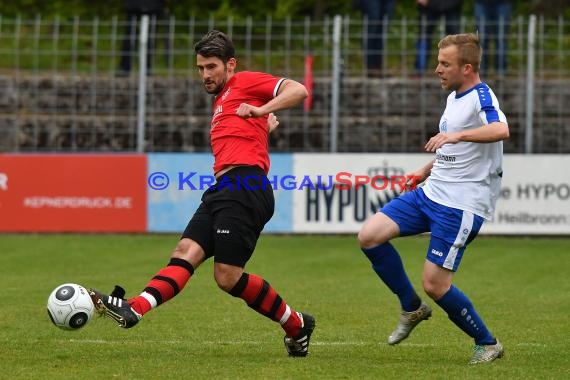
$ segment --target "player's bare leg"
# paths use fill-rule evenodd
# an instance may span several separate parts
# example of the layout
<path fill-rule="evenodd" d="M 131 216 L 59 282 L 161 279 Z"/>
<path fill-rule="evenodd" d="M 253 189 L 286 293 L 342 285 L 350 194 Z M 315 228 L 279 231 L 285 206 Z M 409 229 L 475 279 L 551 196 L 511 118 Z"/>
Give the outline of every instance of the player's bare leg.
<path fill-rule="evenodd" d="M 149 282 L 141 294 L 128 300 L 125 299 L 125 290 L 117 285 L 111 294 L 107 295 L 94 289 L 88 291 L 99 314 L 106 316 L 116 321 L 120 327 L 130 328 L 136 325 L 147 312 L 176 296 L 184 287 L 190 279 L 196 269 L 205 259 L 204 250 L 194 241 L 185 237 L 178 242 L 167 266 L 161 269 Z"/>

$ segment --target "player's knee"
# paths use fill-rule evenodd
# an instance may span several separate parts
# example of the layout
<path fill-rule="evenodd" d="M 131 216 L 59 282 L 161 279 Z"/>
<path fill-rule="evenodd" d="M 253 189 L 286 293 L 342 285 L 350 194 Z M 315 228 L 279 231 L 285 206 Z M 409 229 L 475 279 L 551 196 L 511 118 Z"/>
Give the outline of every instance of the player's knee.
<path fill-rule="evenodd" d="M 422 281 L 422 284 L 424 291 L 431 299 L 436 300 L 440 299 L 443 296 L 447 290 L 444 285 L 439 282 L 424 278 Z"/>
<path fill-rule="evenodd" d="M 437 293 L 435 290 L 435 288 L 428 286 L 424 285 L 424 291 L 431 299 L 436 300 L 438 299 L 437 294 Z"/>
<path fill-rule="evenodd" d="M 214 271 L 214 277 L 215 281 L 219 288 L 226 292 L 228 292 L 232 290 L 238 281 L 241 276 L 242 271 L 236 270 L 233 266 L 229 266 L 216 264 Z"/>
<path fill-rule="evenodd" d="M 198 243 L 192 240 L 187 238 L 182 238 L 177 244 L 174 250 L 171 255 L 171 258 L 178 258 L 183 259 L 191 263 L 196 270 L 205 259 L 205 254 L 203 250 Z"/>
<path fill-rule="evenodd" d="M 361 229 L 358 234 L 357 236 L 359 244 L 361 248 L 370 248 L 375 245 L 376 245 L 374 241 L 374 236 L 371 234 L 365 229 Z"/>
<path fill-rule="evenodd" d="M 358 234 L 358 240 L 361 248 L 372 248 L 387 242 L 393 238 L 399 236 L 399 227 L 395 222 L 385 215 L 379 212 L 370 219 L 365 222 Z"/>
<path fill-rule="evenodd" d="M 382 237 L 382 234 L 376 233 L 372 233 L 371 229 L 362 228 L 357 236 L 359 244 L 361 248 L 370 248 L 375 247 L 386 242 Z"/>
<path fill-rule="evenodd" d="M 173 257 L 184 258 L 184 257 L 190 249 L 191 244 L 191 240 L 189 239 L 181 239 L 177 244 L 172 254 Z"/>
<path fill-rule="evenodd" d="M 230 292 L 233 288 L 235 284 L 230 281 L 228 281 L 228 278 L 218 277 L 220 276 L 215 276 L 215 281 L 219 288 L 225 292 Z"/>
<path fill-rule="evenodd" d="M 229 293 L 235 286 L 237 282 L 237 280 L 232 277 L 229 276 L 215 275 L 215 281 L 219 288 L 225 292 Z"/>

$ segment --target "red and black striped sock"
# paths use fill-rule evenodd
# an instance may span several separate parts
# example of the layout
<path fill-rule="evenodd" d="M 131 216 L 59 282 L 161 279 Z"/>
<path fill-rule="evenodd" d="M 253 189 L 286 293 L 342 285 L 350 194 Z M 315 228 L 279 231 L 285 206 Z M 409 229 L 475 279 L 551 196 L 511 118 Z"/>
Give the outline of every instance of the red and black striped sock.
<path fill-rule="evenodd" d="M 194 273 L 194 268 L 188 261 L 178 258 L 171 258 L 167 266 L 159 271 L 146 286 L 141 294 L 128 300 L 129 303 L 134 310 L 142 315 L 154 308 L 176 296 L 184 287 Z"/>
<path fill-rule="evenodd" d="M 229 292 L 232 296 L 242 298 L 252 309 L 274 321 L 279 322 L 288 336 L 296 336 L 300 332 L 302 321 L 295 311 L 290 308 L 269 283 L 259 276 L 251 274 L 243 273 L 233 289 Z"/>

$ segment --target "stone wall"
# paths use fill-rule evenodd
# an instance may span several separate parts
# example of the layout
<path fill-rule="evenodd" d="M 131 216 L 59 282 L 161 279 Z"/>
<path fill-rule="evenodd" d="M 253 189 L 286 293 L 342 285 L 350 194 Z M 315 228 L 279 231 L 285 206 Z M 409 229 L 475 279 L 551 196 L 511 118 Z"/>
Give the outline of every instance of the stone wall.
<path fill-rule="evenodd" d="M 137 78 L 117 78 L 106 76 L 20 75 L 14 76 L 0 75 L 0 151 L 132 151 L 136 149 L 137 113 Z M 446 95 L 435 78 L 343 78 L 338 130 L 338 151 L 363 152 L 418 152 L 430 136 L 436 133 L 440 115 L 445 104 Z M 183 78 L 149 77 L 147 85 L 145 151 L 209 151 L 209 123 L 211 112 L 211 96 L 205 93 L 199 81 Z M 314 87 L 313 108 L 306 114 L 301 107 L 280 113 L 281 126 L 271 138 L 272 151 L 328 151 L 330 144 L 330 81 L 326 78 L 316 78 Z M 535 89 L 534 152 L 549 153 L 570 153 L 570 82 L 558 80 L 537 80 Z M 490 82 L 509 120 L 512 138 L 504 144 L 506 152 L 523 152 L 526 114 L 526 85 L 524 80 L 513 78 L 507 80 Z"/>

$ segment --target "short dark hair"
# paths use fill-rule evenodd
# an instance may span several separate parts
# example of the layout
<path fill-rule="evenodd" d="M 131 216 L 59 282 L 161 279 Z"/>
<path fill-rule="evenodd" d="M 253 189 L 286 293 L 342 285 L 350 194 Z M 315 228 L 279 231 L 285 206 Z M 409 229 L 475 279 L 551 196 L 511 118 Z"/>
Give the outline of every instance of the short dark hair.
<path fill-rule="evenodd" d="M 225 33 L 215 30 L 211 30 L 199 41 L 193 46 L 196 54 L 207 58 L 212 57 L 216 57 L 220 59 L 225 63 L 231 58 L 235 58 L 235 48 L 231 39 Z"/>

